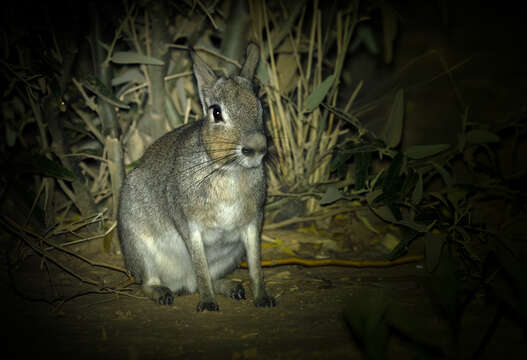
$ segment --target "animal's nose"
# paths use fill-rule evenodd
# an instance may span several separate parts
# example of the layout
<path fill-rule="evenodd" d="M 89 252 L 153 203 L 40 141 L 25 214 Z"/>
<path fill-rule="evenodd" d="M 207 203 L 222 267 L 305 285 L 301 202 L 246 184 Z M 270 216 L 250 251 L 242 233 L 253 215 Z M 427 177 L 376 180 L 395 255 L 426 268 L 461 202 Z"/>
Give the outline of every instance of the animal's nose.
<path fill-rule="evenodd" d="M 244 156 L 251 157 L 255 155 L 265 155 L 267 148 L 267 144 L 266 137 L 260 132 L 251 132 L 245 137 L 241 151 Z"/>

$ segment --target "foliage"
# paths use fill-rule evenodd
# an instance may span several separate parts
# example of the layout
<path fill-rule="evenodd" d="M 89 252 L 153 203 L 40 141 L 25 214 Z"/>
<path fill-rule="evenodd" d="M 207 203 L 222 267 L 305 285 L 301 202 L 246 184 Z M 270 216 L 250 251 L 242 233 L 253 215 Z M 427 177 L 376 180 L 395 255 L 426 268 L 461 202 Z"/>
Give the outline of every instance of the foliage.
<path fill-rule="evenodd" d="M 525 200 L 523 186 L 511 187 L 511 180 L 500 174 L 496 162 L 502 133 L 525 134 L 525 118 L 522 114 L 518 119 L 492 130 L 481 124 L 469 122 L 467 109 L 462 118 L 463 125 L 456 144 L 416 145 L 401 151 L 388 152 L 389 146 L 382 144 L 380 148 L 372 151 L 365 162 L 362 145 L 347 146 L 334 154 L 332 170 L 336 172 L 349 161 L 355 164 L 354 184 L 360 184 L 360 188 L 343 188 L 340 196 L 331 188 L 332 200 L 336 201 L 363 188 L 367 191 L 367 203 L 376 214 L 385 221 L 405 228 L 406 236 L 392 252 L 391 258 L 400 256 L 419 235 L 424 236 L 426 269 L 430 276 L 422 282 L 430 300 L 447 325 L 442 331 L 449 335 L 447 343 L 430 341 L 439 338 L 436 327 L 422 323 L 414 314 L 389 301 L 387 294 L 381 292 L 354 295 L 345 311 L 345 317 L 352 331 L 362 343 L 367 357 L 372 359 L 385 358 L 389 334 L 397 333 L 409 338 L 417 356 L 429 358 L 459 354 L 464 345 L 459 343 L 462 318 L 474 298 L 483 294 L 497 303 L 494 317 L 488 328 L 482 329 L 481 342 L 473 351 L 473 358 L 478 358 L 483 352 L 498 324 L 507 311 L 511 311 L 521 327 L 527 319 L 527 289 L 523 281 L 525 272 L 525 237 L 513 229 L 524 221 L 524 210 L 522 204 Z M 500 215 L 508 221 L 495 227 L 486 225 L 487 218 L 478 218 L 474 213 L 483 205 L 496 199 L 510 205 L 506 207 L 509 213 Z M 367 176 L 372 157 L 391 156 L 390 165 L 379 173 Z M 455 164 L 460 164 L 467 175 L 455 170 Z"/>
<path fill-rule="evenodd" d="M 422 285 L 427 291 L 428 299 L 416 308 L 410 309 L 393 301 L 388 291 L 362 289 L 350 298 L 344 312 L 344 317 L 352 332 L 361 344 L 368 359 L 384 359 L 388 351 L 388 337 L 397 334 L 408 340 L 407 346 L 418 358 L 480 358 L 502 319 L 510 310 L 520 326 L 524 326 L 527 316 L 527 300 L 525 296 L 527 289 L 524 283 L 525 265 L 518 257 L 503 248 L 495 253 L 502 265 L 497 268 L 490 266 L 488 275 L 476 281 L 468 282 L 462 279 L 463 275 L 457 265 L 457 259 L 440 249 L 440 259 L 427 278 L 422 281 Z M 480 329 L 463 329 L 462 322 L 463 317 L 473 305 L 480 312 L 476 305 L 471 304 L 471 299 L 484 295 L 497 302 L 493 306 L 493 316 L 488 326 Z M 477 346 L 460 342 L 461 331 L 471 331 L 476 339 L 480 339 Z M 442 320 L 432 324 L 423 320 L 428 318 L 436 312 Z"/>

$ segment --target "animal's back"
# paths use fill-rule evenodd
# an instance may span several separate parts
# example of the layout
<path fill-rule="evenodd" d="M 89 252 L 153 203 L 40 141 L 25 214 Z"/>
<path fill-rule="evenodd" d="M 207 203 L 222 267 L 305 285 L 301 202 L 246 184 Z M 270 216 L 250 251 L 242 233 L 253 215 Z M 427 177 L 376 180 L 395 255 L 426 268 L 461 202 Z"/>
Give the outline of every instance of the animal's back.
<path fill-rule="evenodd" d="M 177 149 L 183 138 L 187 141 L 193 139 L 192 134 L 196 131 L 197 123 L 193 123 L 168 133 L 157 140 L 147 149 L 136 167 L 127 176 L 121 190 L 118 218 L 118 228 L 121 246 L 127 267 L 136 279 L 142 283 L 146 274 L 155 272 L 157 265 L 168 264 L 176 258 L 183 258 L 189 255 L 186 248 L 174 226 L 169 209 L 167 191 L 168 179 L 174 172 L 175 159 L 178 154 Z"/>

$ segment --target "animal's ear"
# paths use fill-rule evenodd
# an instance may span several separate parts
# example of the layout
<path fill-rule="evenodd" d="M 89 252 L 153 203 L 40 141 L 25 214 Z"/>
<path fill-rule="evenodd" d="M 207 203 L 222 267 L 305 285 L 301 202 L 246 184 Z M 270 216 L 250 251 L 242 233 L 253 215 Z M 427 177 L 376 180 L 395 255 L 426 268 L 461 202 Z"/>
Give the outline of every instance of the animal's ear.
<path fill-rule="evenodd" d="M 192 48 L 190 53 L 193 63 L 193 69 L 197 82 L 198 90 L 200 98 L 201 103 L 203 108 L 203 115 L 206 116 L 206 111 L 209 105 L 209 96 L 210 90 L 217 81 L 217 77 L 213 71 L 197 54 Z"/>
<path fill-rule="evenodd" d="M 259 49 L 257 45 L 253 43 L 249 43 L 247 50 L 246 59 L 244 64 L 240 72 L 240 76 L 245 78 L 249 80 L 252 80 L 255 71 L 259 61 Z"/>

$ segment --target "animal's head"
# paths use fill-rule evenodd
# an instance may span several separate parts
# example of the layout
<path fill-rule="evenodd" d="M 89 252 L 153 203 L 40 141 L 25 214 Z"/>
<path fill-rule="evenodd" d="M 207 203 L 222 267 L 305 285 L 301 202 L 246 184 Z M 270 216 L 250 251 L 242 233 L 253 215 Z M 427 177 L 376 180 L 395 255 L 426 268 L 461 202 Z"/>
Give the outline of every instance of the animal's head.
<path fill-rule="evenodd" d="M 260 166 L 267 149 L 266 138 L 264 134 L 263 113 L 261 104 L 254 91 L 254 86 L 252 81 L 259 57 L 258 47 L 254 44 L 250 44 L 247 51 L 247 57 L 239 74 L 228 78 L 216 76 L 210 67 L 198 56 L 192 51 L 193 66 L 204 116 L 202 129 L 203 141 L 208 154 L 212 161 L 221 166 L 229 164 L 252 168 Z"/>

